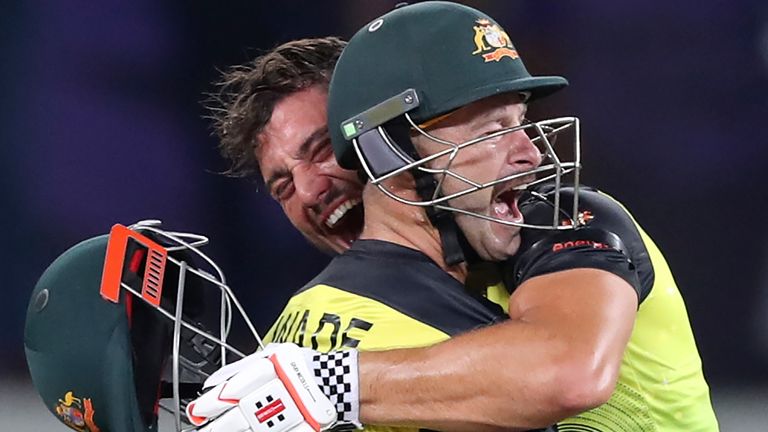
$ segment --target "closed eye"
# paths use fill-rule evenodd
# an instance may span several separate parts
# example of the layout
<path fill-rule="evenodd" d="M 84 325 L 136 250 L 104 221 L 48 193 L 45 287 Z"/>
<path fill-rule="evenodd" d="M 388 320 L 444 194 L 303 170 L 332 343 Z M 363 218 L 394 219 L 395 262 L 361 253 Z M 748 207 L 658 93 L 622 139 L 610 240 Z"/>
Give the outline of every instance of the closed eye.
<path fill-rule="evenodd" d="M 321 162 L 326 160 L 333 154 L 333 149 L 329 139 L 325 139 L 315 146 L 316 148 L 311 160 L 314 162 Z"/>
<path fill-rule="evenodd" d="M 273 187 L 271 195 L 273 196 L 273 198 L 280 202 L 282 202 L 290 198 L 294 191 L 293 180 L 287 179 L 278 183 Z"/>

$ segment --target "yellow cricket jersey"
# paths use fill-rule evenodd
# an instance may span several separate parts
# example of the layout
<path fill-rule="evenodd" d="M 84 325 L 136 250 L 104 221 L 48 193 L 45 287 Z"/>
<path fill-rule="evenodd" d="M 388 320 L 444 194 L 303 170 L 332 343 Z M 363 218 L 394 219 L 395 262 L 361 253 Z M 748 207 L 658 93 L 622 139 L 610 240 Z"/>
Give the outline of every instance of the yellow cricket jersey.
<path fill-rule="evenodd" d="M 684 303 L 667 263 L 658 248 L 621 204 L 594 189 L 586 188 L 580 191 L 580 219 L 587 223 L 584 228 L 556 233 L 544 231 L 523 231 L 521 251 L 506 265 L 506 285 L 512 291 L 527 278 L 556 271 L 585 267 L 607 270 L 624 278 L 637 290 L 640 302 L 634 327 L 624 355 L 616 388 L 610 400 L 602 406 L 558 423 L 556 430 L 571 432 L 608 431 L 709 432 L 719 430 Z M 551 202 L 533 196 L 520 204 L 527 221 L 551 221 Z M 566 188 L 560 200 L 571 202 L 573 192 Z M 553 192 L 551 186 L 543 186 L 537 191 L 544 196 Z"/>
<path fill-rule="evenodd" d="M 587 189 L 580 192 L 582 218 L 588 221 L 586 228 L 561 232 L 523 230 L 523 241 L 517 256 L 499 266 L 505 275 L 503 284 L 494 279 L 469 278 L 484 288 L 487 299 L 466 289 L 420 252 L 382 241 L 358 240 L 348 252 L 335 258 L 322 273 L 293 296 L 264 339 L 268 342 L 291 342 L 324 352 L 353 347 L 364 351 L 426 346 L 442 341 L 454 335 L 504 319 L 510 292 L 533 276 L 576 268 L 598 268 L 621 276 L 637 290 L 640 302 L 634 329 L 625 352 L 616 389 L 607 404 L 551 426 L 550 431 L 714 431 L 718 429 L 684 303 L 662 254 L 621 205 L 597 191 Z M 551 203 L 533 196 L 519 203 L 527 221 L 551 220 Z M 416 429 L 366 426 L 366 431 L 411 431 Z M 538 191 L 545 196 L 552 191 L 543 186 Z"/>
<path fill-rule="evenodd" d="M 472 295 L 455 279 L 420 252 L 391 243 L 375 240 L 357 240 L 349 251 L 335 258 L 323 272 L 291 298 L 281 315 L 265 337 L 265 342 L 291 342 L 323 352 L 353 347 L 364 351 L 426 346 L 445 340 L 454 335 L 503 320 L 507 317 L 502 308 L 479 295 Z M 393 428 L 367 425 L 365 431 L 415 431 L 415 428 Z"/>

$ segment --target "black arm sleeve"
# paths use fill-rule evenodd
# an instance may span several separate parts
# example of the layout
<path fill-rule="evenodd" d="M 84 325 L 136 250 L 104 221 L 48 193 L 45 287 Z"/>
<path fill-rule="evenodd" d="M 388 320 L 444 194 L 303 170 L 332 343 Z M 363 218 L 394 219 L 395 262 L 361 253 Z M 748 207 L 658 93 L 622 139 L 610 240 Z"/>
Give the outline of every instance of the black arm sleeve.
<path fill-rule="evenodd" d="M 645 299 L 653 285 L 653 270 L 648 253 L 638 229 L 633 220 L 620 204 L 609 197 L 591 188 L 582 188 L 579 193 L 580 211 L 589 223 L 578 229 L 563 231 L 531 230 L 525 229 L 521 231 L 522 241 L 519 253 L 505 265 L 507 286 L 513 289 L 531 277 L 577 268 L 592 268 L 611 272 L 628 282 L 636 291 L 640 303 Z M 538 189 L 539 196 L 522 197 L 520 207 L 528 223 L 544 223 L 551 221 L 553 209 L 551 197 L 552 187 L 544 186 Z M 561 193 L 561 201 L 567 209 L 567 203 L 572 202 L 573 190 L 566 187 Z M 563 218 L 567 219 L 571 216 L 563 212 Z"/>

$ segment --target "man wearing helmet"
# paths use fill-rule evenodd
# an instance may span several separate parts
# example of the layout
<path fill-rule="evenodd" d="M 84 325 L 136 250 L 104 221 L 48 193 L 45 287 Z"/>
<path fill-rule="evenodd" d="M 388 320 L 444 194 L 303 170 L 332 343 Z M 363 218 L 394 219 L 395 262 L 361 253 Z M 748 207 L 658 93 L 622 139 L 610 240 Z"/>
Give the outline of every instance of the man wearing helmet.
<path fill-rule="evenodd" d="M 604 194 L 562 183 L 564 173 L 579 174 L 578 144 L 571 163 L 563 162 L 551 147 L 556 135 L 579 127 L 572 118 L 526 124 L 524 104 L 567 85 L 561 77 L 530 77 L 508 37 L 494 37 L 478 45 L 472 29 L 484 26 L 483 34 L 506 35 L 491 18 L 478 11 L 450 3 L 428 2 L 397 9 L 360 30 L 351 40 L 335 70 L 329 101 L 329 127 L 339 165 L 364 171 L 370 180 L 364 191 L 366 226 L 359 241 L 293 298 L 269 336 L 323 351 L 359 347 L 323 356 L 307 349 L 293 358 L 314 368 L 318 384 L 336 405 L 342 422 L 423 427 L 451 430 L 531 429 L 557 423 L 559 430 L 717 430 L 717 426 L 682 300 L 661 254 L 623 208 Z M 485 260 L 508 260 L 501 267 L 509 291 L 508 321 L 427 347 L 373 353 L 365 349 L 428 345 L 495 319 L 482 315 L 470 317 L 454 332 L 446 331 L 441 308 L 428 303 L 433 299 L 463 302 L 462 312 L 488 306 L 481 299 L 451 288 L 467 277 L 467 266 L 459 260 L 478 261 L 474 254 Z M 424 312 L 429 329 L 403 325 L 400 334 L 386 337 L 388 322 L 381 305 L 360 311 L 343 310 L 360 302 L 336 302 L 334 313 L 324 312 L 316 328 L 307 328 L 312 305 L 328 297 L 367 294 L 373 301 L 394 291 L 383 303 L 401 316 Z M 243 384 L 247 364 L 240 363 L 216 372 L 212 385 Z M 418 279 L 432 265 L 455 279 L 436 290 L 433 278 Z M 206 428 L 218 425 L 215 418 L 240 402 L 207 410 Z M 290 356 L 288 345 L 274 345 L 269 354 Z M 423 22 L 433 23 L 428 34 L 410 35 Z M 343 271 L 357 268 L 368 271 L 351 274 Z"/>

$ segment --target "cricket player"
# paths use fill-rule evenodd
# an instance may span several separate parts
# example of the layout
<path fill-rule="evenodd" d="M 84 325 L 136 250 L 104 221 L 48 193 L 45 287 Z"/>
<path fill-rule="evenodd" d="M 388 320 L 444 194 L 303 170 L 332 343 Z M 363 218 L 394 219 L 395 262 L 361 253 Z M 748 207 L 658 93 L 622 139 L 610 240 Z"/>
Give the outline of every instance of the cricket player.
<path fill-rule="evenodd" d="M 563 172 L 577 172 L 580 163 L 562 164 L 549 139 L 576 119 L 527 123 L 525 105 L 567 85 L 561 77 L 531 77 L 507 34 L 493 19 L 476 10 L 447 2 L 426 2 L 396 10 L 371 22 L 353 37 L 336 67 L 329 97 L 330 134 L 339 166 L 363 171 L 369 180 L 363 191 L 365 226 L 358 242 L 292 298 L 270 337 L 309 347 L 279 344 L 214 374 L 208 383 L 211 388 L 188 412 L 205 431 L 238 425 L 255 430 L 260 423 L 241 402 L 250 394 L 219 396 L 225 387 L 258 390 L 259 370 L 265 363 L 309 385 L 306 374 L 287 367 L 300 364 L 316 378 L 318 387 L 336 409 L 336 419 L 319 422 L 311 414 L 315 399 L 292 394 L 292 404 L 305 407 L 302 425 L 318 430 L 341 425 L 388 425 L 453 430 L 524 430 L 552 425 L 559 430 L 718 430 L 684 305 L 661 253 L 620 204 L 593 189 L 562 184 Z M 431 314 L 446 310 L 432 304 L 456 300 L 463 312 L 486 305 L 469 291 L 459 293 L 472 263 L 497 261 L 509 295 L 506 321 L 447 339 L 479 325 L 474 321 L 454 332 Z M 420 271 L 431 265 L 459 283 L 435 289 L 432 277 L 420 281 Z M 418 347 L 379 352 L 365 351 L 397 347 Z M 418 321 L 395 329 L 406 317 Z"/>

